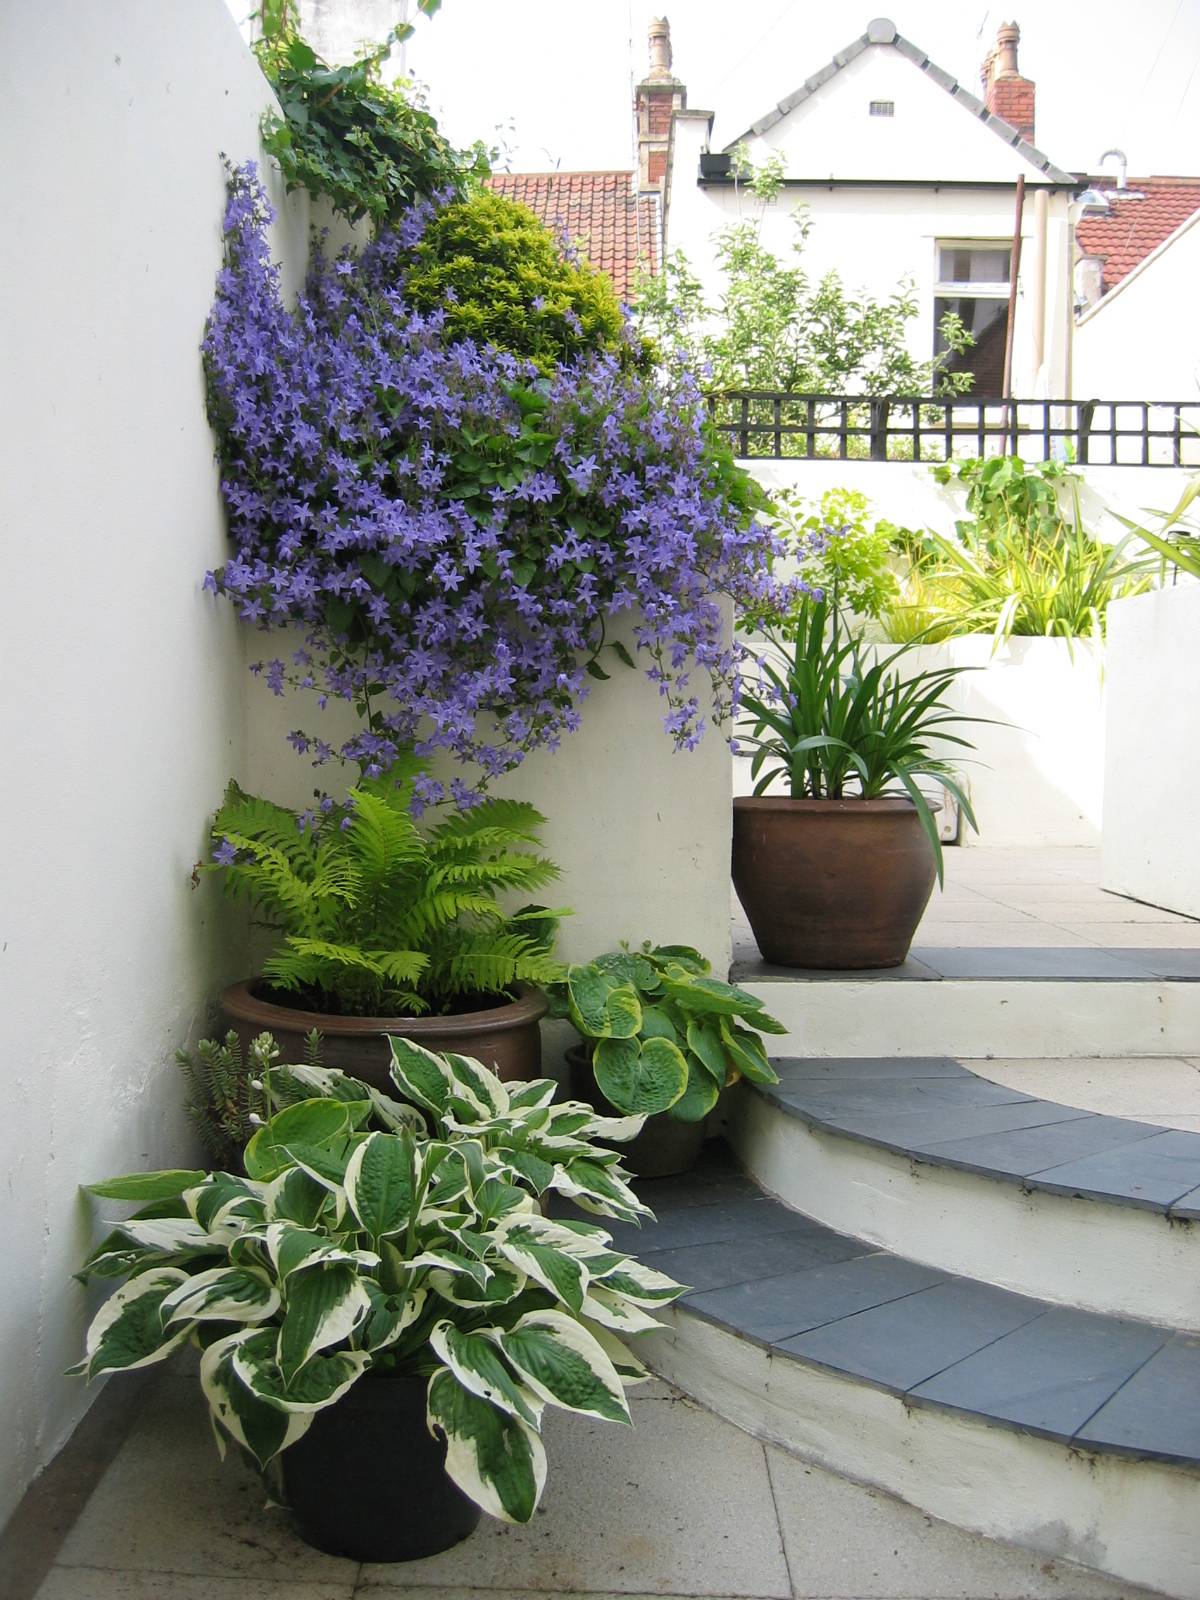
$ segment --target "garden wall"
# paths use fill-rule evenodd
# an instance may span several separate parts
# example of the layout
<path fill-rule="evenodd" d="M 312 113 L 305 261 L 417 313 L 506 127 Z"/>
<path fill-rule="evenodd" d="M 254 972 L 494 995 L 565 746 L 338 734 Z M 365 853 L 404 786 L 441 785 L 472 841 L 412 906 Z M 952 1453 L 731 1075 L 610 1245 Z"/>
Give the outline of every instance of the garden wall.
<path fill-rule="evenodd" d="M 242 963 L 229 946 L 209 883 L 193 893 L 189 876 L 204 847 L 206 821 L 244 747 L 240 646 L 231 612 L 200 592 L 202 572 L 223 557 L 223 526 L 197 350 L 221 258 L 222 152 L 253 155 L 268 90 L 222 0 L 108 0 L 98 7 L 47 0 L 0 7 L 4 165 L 6 355 L 0 428 L 5 448 L 8 556 L 3 592 L 4 874 L 0 935 L 3 1035 L 0 1123 L 5 1289 L 0 1310 L 1 1521 L 69 1433 L 91 1396 L 62 1370 L 77 1359 L 91 1298 L 69 1277 L 93 1238 L 93 1212 L 77 1185 L 134 1167 L 178 1164 L 191 1155 L 172 1052 L 196 1034 L 215 986 Z M 308 231 L 304 207 L 293 207 L 279 248 L 298 261 Z"/>

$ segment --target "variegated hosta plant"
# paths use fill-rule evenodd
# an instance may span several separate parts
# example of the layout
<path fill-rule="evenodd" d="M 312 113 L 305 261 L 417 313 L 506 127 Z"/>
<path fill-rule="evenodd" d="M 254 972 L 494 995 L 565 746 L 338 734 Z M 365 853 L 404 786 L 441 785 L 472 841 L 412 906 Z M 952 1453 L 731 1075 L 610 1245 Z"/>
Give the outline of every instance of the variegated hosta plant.
<path fill-rule="evenodd" d="M 629 1187 L 617 1153 L 592 1142 L 632 1138 L 643 1119 L 605 1119 L 583 1103 L 556 1103 L 547 1079 L 508 1087 L 475 1060 L 433 1054 L 404 1039 L 392 1039 L 393 1078 L 407 1105 L 333 1071 L 310 1066 L 270 1068 L 264 1088 L 273 1111 L 244 1151 L 245 1175 L 188 1171 L 145 1172 L 90 1186 L 102 1198 L 141 1202 L 132 1219 L 118 1223 L 85 1265 L 83 1276 L 125 1279 L 93 1319 L 78 1372 L 88 1377 L 150 1365 L 190 1339 L 203 1350 L 199 1374 L 222 1450 L 228 1436 L 264 1470 L 365 1373 L 384 1371 L 428 1376 L 428 1424 L 447 1441 L 447 1472 L 484 1509 L 503 1520 L 527 1522 L 538 1504 L 546 1469 L 539 1424 L 547 1403 L 613 1421 L 630 1421 L 624 1386 L 646 1375 L 620 1337 L 658 1326 L 651 1313 L 681 1292 L 676 1283 L 613 1248 L 611 1234 L 594 1222 L 544 1217 L 537 1198 L 554 1190 L 591 1212 L 630 1221 L 649 1214 Z"/>

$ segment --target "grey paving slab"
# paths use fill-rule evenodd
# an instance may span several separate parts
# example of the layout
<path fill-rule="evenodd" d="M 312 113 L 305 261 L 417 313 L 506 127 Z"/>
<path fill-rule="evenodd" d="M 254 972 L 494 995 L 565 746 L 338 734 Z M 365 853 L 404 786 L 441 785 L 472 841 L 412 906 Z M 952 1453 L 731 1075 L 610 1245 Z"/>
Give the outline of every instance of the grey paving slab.
<path fill-rule="evenodd" d="M 1167 1340 L 1170 1330 L 1057 1307 L 911 1389 L 912 1398 L 931 1400 L 1068 1440 Z"/>
<path fill-rule="evenodd" d="M 38 1592 L 35 1600 L 352 1600 L 355 1590 L 353 1581 L 334 1583 L 203 1576 L 160 1572 L 149 1573 L 55 1566 Z"/>
<path fill-rule="evenodd" d="M 660 1216 L 680 1208 L 702 1205 L 720 1204 L 761 1197 L 761 1192 L 755 1182 L 736 1162 L 724 1144 L 706 1146 L 703 1162 L 692 1172 L 669 1177 L 635 1180 L 636 1193 Z"/>
<path fill-rule="evenodd" d="M 1080 1430 L 1076 1439 L 1134 1451 L 1141 1456 L 1193 1462 L 1200 1458 L 1200 1336 L 1176 1334 L 1154 1354 Z"/>
<path fill-rule="evenodd" d="M 911 1153 L 922 1154 L 941 1141 L 1044 1126 L 1086 1118 L 1092 1114 L 1053 1102 L 1028 1099 L 1000 1104 L 952 1106 L 942 1110 L 917 1112 L 847 1113 L 838 1118 L 838 1125 L 847 1133 L 893 1146 Z"/>
<path fill-rule="evenodd" d="M 741 946 L 730 968 L 730 978 L 734 983 L 759 982 L 860 981 L 886 982 L 895 981 L 939 981 L 940 974 L 924 961 L 913 957 L 898 966 L 883 968 L 846 969 L 793 968 L 771 964 L 758 955 L 755 947 Z"/>
<path fill-rule="evenodd" d="M 1123 946 L 1114 949 L 1110 952 L 1120 958 L 1139 962 L 1161 978 L 1175 980 L 1200 980 L 1200 948 L 1139 948 Z M 1163 943 L 1168 944 L 1173 935 L 1168 934 Z"/>
<path fill-rule="evenodd" d="M 848 1079 L 859 1081 L 874 1079 L 904 1084 L 917 1079 L 962 1079 L 968 1071 L 958 1060 L 947 1057 L 872 1058 L 866 1057 L 834 1058 L 800 1058 L 772 1056 L 772 1063 L 781 1080 L 780 1087 L 784 1092 L 796 1085 Z"/>
<path fill-rule="evenodd" d="M 781 1348 L 825 1365 L 904 1392 L 1046 1312 L 1044 1303 L 962 1278 L 950 1280 L 882 1306 L 866 1310 L 781 1342 Z"/>
<path fill-rule="evenodd" d="M 364 1569 L 371 1586 L 387 1584 L 422 1593 L 430 1587 L 515 1591 L 519 1594 L 669 1594 L 787 1600 L 792 1594 L 761 1443 L 686 1400 L 634 1400 L 634 1429 L 548 1410 L 545 1426 L 549 1471 L 542 1507 L 528 1526 L 503 1525 L 486 1518 L 474 1535 L 454 1548 L 423 1561 Z"/>
<path fill-rule="evenodd" d="M 1200 1186 L 1181 1197 L 1173 1203 L 1170 1209 L 1171 1216 L 1187 1220 L 1200 1219 Z"/>
<path fill-rule="evenodd" d="M 647 1221 L 641 1227 L 607 1220 L 605 1224 L 618 1248 L 636 1254 L 696 1244 L 718 1244 L 730 1241 L 749 1241 L 771 1232 L 793 1232 L 805 1225 L 798 1215 L 760 1193 L 758 1198 L 668 1210 L 654 1222 Z"/>
<path fill-rule="evenodd" d="M 1154 976 L 1141 958 L 1146 952 L 1140 951 L 1121 957 L 1100 948 L 1002 947 L 986 948 L 965 947 L 922 950 L 922 960 L 947 979 L 1044 981 L 1068 979 L 1144 981 Z"/>
<path fill-rule="evenodd" d="M 1154 1136 L 1161 1131 L 1151 1125 L 1118 1118 L 1087 1116 L 1049 1122 L 1025 1129 L 955 1139 L 931 1140 L 919 1148 L 938 1159 L 985 1172 L 1005 1172 L 1025 1178 L 1038 1171 L 1123 1145 L 1131 1145 Z"/>
<path fill-rule="evenodd" d="M 923 1600 L 1115 1600 L 1136 1600 L 1141 1592 L 1074 1565 L 966 1533 L 882 1492 L 854 1484 L 772 1447 L 768 1452 L 769 1469 L 797 1600 L 852 1596 L 867 1600 L 919 1597 Z"/>
<path fill-rule="evenodd" d="M 1168 1208 L 1200 1185 L 1200 1134 L 1170 1129 L 1145 1139 L 1032 1173 L 1039 1187 L 1106 1198 L 1115 1196 L 1156 1209 Z"/>
<path fill-rule="evenodd" d="M 852 1314 L 915 1294 L 945 1280 L 946 1273 L 878 1251 L 837 1262 L 689 1296 L 686 1306 L 755 1340 L 785 1346 L 786 1339 Z"/>
<path fill-rule="evenodd" d="M 810 1080 L 774 1090 L 774 1097 L 784 1102 L 800 1103 L 833 1119 L 846 1112 L 878 1111 L 917 1112 L 925 1109 L 936 1110 L 951 1106 L 973 1106 L 1007 1104 L 1030 1101 L 1033 1097 L 1024 1092 L 965 1072 L 960 1078 L 949 1076 L 892 1080 L 873 1078 L 856 1079 L 846 1076 L 827 1081 Z"/>
<path fill-rule="evenodd" d="M 639 1254 L 648 1264 L 696 1290 L 715 1289 L 754 1280 L 769 1280 L 779 1275 L 863 1255 L 872 1247 L 810 1223 L 752 1240 L 737 1240 L 715 1245 L 699 1244 L 660 1251 L 643 1249 Z"/>

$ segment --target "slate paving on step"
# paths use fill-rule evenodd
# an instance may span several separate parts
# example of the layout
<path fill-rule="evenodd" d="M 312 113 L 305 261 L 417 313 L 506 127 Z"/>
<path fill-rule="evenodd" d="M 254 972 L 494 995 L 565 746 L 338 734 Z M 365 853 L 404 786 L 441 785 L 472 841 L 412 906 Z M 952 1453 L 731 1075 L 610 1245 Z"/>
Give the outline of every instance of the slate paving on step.
<path fill-rule="evenodd" d="M 710 1145 L 693 1179 L 641 1180 L 638 1190 L 657 1215 L 640 1229 L 613 1230 L 643 1261 L 691 1285 L 679 1308 L 767 1349 L 778 1359 L 806 1363 L 889 1391 L 913 1405 L 945 1409 L 1092 1451 L 1200 1467 L 1200 1409 L 1180 1398 L 1200 1395 L 1200 1337 L 1132 1320 L 1065 1308 L 901 1258 L 811 1221 L 763 1193 L 757 1202 L 709 1202 L 706 1198 L 748 1181 L 724 1146 Z"/>
<path fill-rule="evenodd" d="M 1014 946 L 965 945 L 961 946 L 915 946 L 904 964 L 892 968 L 852 969 L 818 969 L 781 967 L 752 956 L 737 958 L 730 969 L 731 982 L 814 982 L 1063 981 L 1131 982 L 1200 981 L 1200 950 L 1192 948 L 1157 948 L 1048 945 Z M 1164 929 L 1163 938 L 1169 940 L 1169 930 Z"/>
<path fill-rule="evenodd" d="M 1089 1111 L 1038 1098 L 994 1082 L 951 1058 L 843 1058 L 819 1060 L 772 1058 L 781 1082 L 755 1090 L 788 1115 L 826 1132 L 890 1149 L 917 1161 L 959 1169 L 1036 1190 L 1152 1210 L 1181 1220 L 1200 1217 L 1200 1133 Z"/>

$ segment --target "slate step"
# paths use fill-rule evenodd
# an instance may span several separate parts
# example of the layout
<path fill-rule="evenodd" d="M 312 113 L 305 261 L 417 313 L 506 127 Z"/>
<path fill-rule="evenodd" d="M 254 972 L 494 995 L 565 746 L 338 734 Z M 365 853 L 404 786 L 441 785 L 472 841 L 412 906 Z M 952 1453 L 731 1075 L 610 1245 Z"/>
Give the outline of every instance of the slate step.
<path fill-rule="evenodd" d="M 743 1093 L 733 1105 L 728 1135 L 742 1162 L 773 1192 L 800 1211 L 844 1232 L 925 1263 L 1053 1302 L 1200 1331 L 1200 1134 L 1071 1107 L 993 1082 L 965 1062 L 942 1056 L 911 1058 L 775 1058 L 780 1085 Z"/>
<path fill-rule="evenodd" d="M 1200 1596 L 1200 1543 L 1194 1536 L 1200 1497 L 1200 1338 L 1146 1321 L 1072 1310 L 902 1257 L 804 1216 L 762 1190 L 722 1147 L 710 1147 L 701 1168 L 688 1178 L 642 1182 L 641 1193 L 658 1214 L 655 1223 L 612 1228 L 617 1245 L 690 1286 L 663 1332 L 646 1340 L 653 1369 L 739 1424 L 834 1469 L 881 1485 L 940 1517 L 1178 1595 Z"/>

